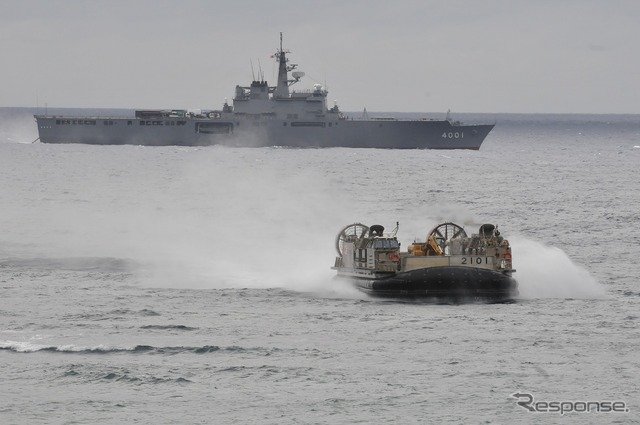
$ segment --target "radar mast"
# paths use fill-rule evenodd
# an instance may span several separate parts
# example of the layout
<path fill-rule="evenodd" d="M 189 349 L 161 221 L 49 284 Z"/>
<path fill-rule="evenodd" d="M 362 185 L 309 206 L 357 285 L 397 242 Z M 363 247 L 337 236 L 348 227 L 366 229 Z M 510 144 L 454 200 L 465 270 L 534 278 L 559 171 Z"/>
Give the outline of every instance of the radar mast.
<path fill-rule="evenodd" d="M 283 33 L 280 31 L 280 47 L 275 56 L 279 64 L 278 76 L 278 80 L 274 95 L 277 98 L 288 98 L 290 94 L 288 86 L 298 81 L 303 74 L 294 76 L 294 80 L 289 80 L 288 76 L 288 72 L 297 68 L 297 64 L 287 65 L 288 61 L 286 54 L 291 52 L 288 50 L 283 50 Z"/>

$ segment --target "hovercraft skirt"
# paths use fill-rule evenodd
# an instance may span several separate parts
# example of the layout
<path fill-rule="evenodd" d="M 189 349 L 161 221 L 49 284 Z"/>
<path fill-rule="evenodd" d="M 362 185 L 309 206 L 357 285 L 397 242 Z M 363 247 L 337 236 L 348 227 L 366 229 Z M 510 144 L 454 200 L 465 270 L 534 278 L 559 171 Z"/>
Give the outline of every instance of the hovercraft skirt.
<path fill-rule="evenodd" d="M 388 277 L 376 278 L 358 278 L 354 279 L 356 287 L 369 295 L 381 297 L 428 298 L 459 300 L 494 301 L 505 301 L 510 300 L 518 294 L 516 281 L 508 274 L 486 269 L 466 267 L 448 266 L 444 267 L 433 267 L 398 273 Z"/>

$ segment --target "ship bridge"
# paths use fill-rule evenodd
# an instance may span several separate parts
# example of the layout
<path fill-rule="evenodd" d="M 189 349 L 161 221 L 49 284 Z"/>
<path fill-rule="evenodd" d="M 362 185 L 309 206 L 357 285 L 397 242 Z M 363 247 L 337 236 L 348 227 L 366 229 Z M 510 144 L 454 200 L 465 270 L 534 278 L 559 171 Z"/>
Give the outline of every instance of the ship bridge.
<path fill-rule="evenodd" d="M 268 86 L 267 81 L 253 81 L 250 87 L 236 86 L 235 95 L 233 99 L 234 110 L 235 114 L 270 115 L 276 114 L 283 118 L 316 118 L 319 114 L 324 115 L 327 111 L 326 99 L 328 92 L 321 84 L 315 84 L 312 90 L 290 90 L 290 86 L 298 82 L 304 76 L 304 72 L 294 71 L 289 78 L 289 73 L 297 68 L 297 64 L 290 64 L 286 54 L 291 52 L 282 48 L 282 33 L 280 33 L 280 47 L 275 56 L 279 66 L 277 86 Z"/>

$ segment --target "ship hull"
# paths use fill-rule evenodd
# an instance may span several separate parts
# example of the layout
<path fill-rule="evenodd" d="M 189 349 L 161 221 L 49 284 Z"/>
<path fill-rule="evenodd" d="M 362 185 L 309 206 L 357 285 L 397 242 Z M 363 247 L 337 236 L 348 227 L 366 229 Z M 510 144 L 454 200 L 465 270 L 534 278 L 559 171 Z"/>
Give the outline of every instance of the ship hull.
<path fill-rule="evenodd" d="M 509 274 L 487 269 L 455 266 L 444 266 L 442 267 L 432 267 L 397 273 L 389 275 L 360 275 L 338 270 L 338 276 L 349 278 L 358 289 L 372 296 L 392 298 L 410 298 L 430 300 L 438 302 L 504 302 L 511 301 L 518 295 L 517 282 Z"/>
<path fill-rule="evenodd" d="M 220 145 L 238 147 L 257 147 L 280 146 L 298 148 L 323 148 L 334 147 L 400 149 L 478 149 L 494 125 L 455 125 L 447 120 L 335 120 L 304 122 L 279 120 L 272 118 L 261 120 L 249 119 L 231 114 L 220 119 L 168 118 L 149 120 L 134 118 L 63 117 L 36 115 L 40 142 L 45 143 L 75 143 L 101 145 L 189 146 L 201 146 Z"/>

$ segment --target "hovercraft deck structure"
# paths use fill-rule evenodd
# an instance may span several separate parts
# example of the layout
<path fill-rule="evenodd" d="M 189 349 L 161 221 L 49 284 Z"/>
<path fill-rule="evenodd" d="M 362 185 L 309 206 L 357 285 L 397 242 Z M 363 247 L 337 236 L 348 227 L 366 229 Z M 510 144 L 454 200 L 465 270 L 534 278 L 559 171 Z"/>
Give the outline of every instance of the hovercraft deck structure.
<path fill-rule="evenodd" d="M 482 225 L 477 233 L 469 237 L 461 226 L 449 222 L 433 227 L 425 242 L 414 242 L 405 253 L 401 251 L 400 243 L 396 237 L 398 226 L 389 234 L 384 234 L 384 227 L 380 225 L 367 226 L 359 223 L 348 225 L 339 232 L 336 239 L 336 249 L 338 253 L 333 269 L 337 270 L 338 276 L 350 279 L 357 288 L 372 296 L 402 298 L 419 298 L 445 302 L 502 302 L 512 300 L 517 294 L 517 283 L 512 277 L 512 253 L 510 243 L 501 236 L 496 226 L 489 224 Z"/>
<path fill-rule="evenodd" d="M 191 111 L 183 109 L 159 110 L 138 110 L 130 117 L 104 117 L 35 115 L 40 141 L 44 143 L 76 143 L 102 145 L 131 145 L 164 146 L 170 145 L 193 146 L 224 145 L 238 147 L 262 147 L 266 146 L 307 147 L 393 148 L 416 149 L 478 149 L 495 124 L 465 125 L 449 118 L 439 119 L 402 120 L 386 117 L 357 119 L 345 116 L 336 105 L 329 108 L 327 104 L 327 90 L 320 84 L 315 84 L 312 89 L 295 91 L 289 88 L 304 77 L 304 72 L 296 71 L 297 65 L 290 63 L 282 46 L 282 34 L 280 34 L 280 48 L 275 55 L 279 67 L 277 85 L 269 86 L 262 76 L 247 86 L 236 86 L 232 105 L 225 102 L 221 110 L 201 110 Z"/>

